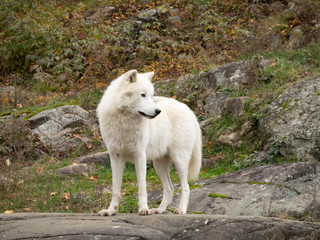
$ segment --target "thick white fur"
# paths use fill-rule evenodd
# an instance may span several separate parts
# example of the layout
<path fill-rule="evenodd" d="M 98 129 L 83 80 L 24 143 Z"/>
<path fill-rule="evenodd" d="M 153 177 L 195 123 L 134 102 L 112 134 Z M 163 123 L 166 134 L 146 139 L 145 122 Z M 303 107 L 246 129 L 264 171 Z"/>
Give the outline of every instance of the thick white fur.
<path fill-rule="evenodd" d="M 188 180 L 197 179 L 201 166 L 201 131 L 196 116 L 186 105 L 171 98 L 159 97 L 153 97 L 154 89 L 151 80 L 154 72 L 141 74 L 135 70 L 131 70 L 113 81 L 105 92 L 97 109 L 97 115 L 99 120 L 101 133 L 111 158 L 112 176 L 112 200 L 109 208 L 100 210 L 98 215 L 115 215 L 118 211 L 121 194 L 121 186 L 125 162 L 129 161 L 135 164 L 139 191 L 138 211 L 140 215 L 148 215 L 154 213 L 162 213 L 166 211 L 167 207 L 172 201 L 174 189 L 170 177 L 170 166 L 174 163 L 181 182 L 181 198 L 179 206 L 173 213 L 186 213 L 190 193 Z M 147 204 L 146 177 L 146 160 L 153 160 L 155 169 L 163 184 L 163 198 L 159 208 L 150 210 Z"/>

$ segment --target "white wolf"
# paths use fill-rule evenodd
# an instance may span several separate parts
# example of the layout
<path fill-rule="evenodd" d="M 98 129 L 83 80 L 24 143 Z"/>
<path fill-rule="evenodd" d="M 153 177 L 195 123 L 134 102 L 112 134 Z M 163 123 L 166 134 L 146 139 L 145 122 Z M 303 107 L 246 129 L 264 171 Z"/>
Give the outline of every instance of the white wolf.
<path fill-rule="evenodd" d="M 101 133 L 110 155 L 112 171 L 112 199 L 109 208 L 100 210 L 98 215 L 114 215 L 118 212 L 121 195 L 121 186 L 125 163 L 129 161 L 135 164 L 138 184 L 138 214 L 147 215 L 154 213 L 162 213 L 166 211 L 167 207 L 172 201 L 174 189 L 170 177 L 170 169 L 173 162 L 179 175 L 181 186 L 181 198 L 179 206 L 173 213 L 180 214 L 186 214 L 190 191 L 189 189 L 188 180 L 196 179 L 200 171 L 202 154 L 201 131 L 196 116 L 186 105 L 171 98 L 159 97 L 154 97 L 154 89 L 150 79 L 154 76 L 154 72 L 144 73 L 139 73 L 134 69 L 119 77 L 111 83 L 105 92 L 98 106 L 97 111 Z M 163 198 L 159 208 L 149 210 L 147 203 L 146 178 L 146 160 L 153 160 L 155 169 L 163 184 Z"/>

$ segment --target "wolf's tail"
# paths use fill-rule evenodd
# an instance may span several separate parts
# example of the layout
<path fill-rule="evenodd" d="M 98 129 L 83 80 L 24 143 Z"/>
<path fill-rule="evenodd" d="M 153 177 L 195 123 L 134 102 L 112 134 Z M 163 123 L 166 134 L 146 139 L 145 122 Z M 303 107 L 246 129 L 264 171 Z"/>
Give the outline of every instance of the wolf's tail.
<path fill-rule="evenodd" d="M 202 162 L 202 141 L 201 130 L 199 124 L 196 119 L 195 127 L 196 129 L 196 137 L 193 150 L 189 164 L 188 173 L 188 180 L 195 180 L 197 179 L 201 168 Z"/>

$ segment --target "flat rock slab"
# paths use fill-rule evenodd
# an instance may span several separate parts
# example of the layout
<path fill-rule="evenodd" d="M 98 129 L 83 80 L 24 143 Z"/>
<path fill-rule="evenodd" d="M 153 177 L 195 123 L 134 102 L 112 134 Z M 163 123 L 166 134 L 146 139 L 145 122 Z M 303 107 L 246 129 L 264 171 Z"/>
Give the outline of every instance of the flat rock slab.
<path fill-rule="evenodd" d="M 320 217 L 320 162 L 300 162 L 290 164 L 257 166 L 221 175 L 215 179 L 207 179 L 201 187 L 191 190 L 188 210 L 208 214 L 234 216 L 261 216 L 268 217 L 287 218 L 301 220 L 315 220 L 319 221 Z M 180 196 L 176 194 L 171 208 L 177 208 Z"/>
<path fill-rule="evenodd" d="M 217 240 L 234 239 L 256 240 L 263 239 L 297 239 L 301 240 L 308 239 L 320 239 L 320 223 L 316 223 L 285 220 L 273 218 L 257 217 L 248 216 L 234 217 L 215 215 L 203 215 L 195 214 L 179 215 L 167 214 L 161 215 L 141 216 L 134 214 L 121 214 L 111 217 L 101 217 L 91 214 L 69 214 L 47 213 L 17 213 L 13 214 L 0 214 L 0 239 L 7 239 L 65 239 L 153 239 L 213 239 Z"/>

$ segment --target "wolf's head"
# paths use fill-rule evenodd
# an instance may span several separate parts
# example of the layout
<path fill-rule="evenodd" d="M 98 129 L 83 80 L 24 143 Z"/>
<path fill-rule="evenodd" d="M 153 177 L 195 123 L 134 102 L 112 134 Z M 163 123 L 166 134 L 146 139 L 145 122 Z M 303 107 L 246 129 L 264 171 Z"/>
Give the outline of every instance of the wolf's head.
<path fill-rule="evenodd" d="M 154 72 L 143 73 L 139 73 L 135 70 L 131 70 L 121 76 L 121 84 L 119 98 L 119 104 L 118 108 L 130 112 L 134 114 L 139 114 L 145 117 L 150 119 L 154 118 L 159 115 L 161 111 L 155 104 L 153 100 L 154 90 L 153 84 L 151 82 L 152 77 L 154 76 Z"/>

